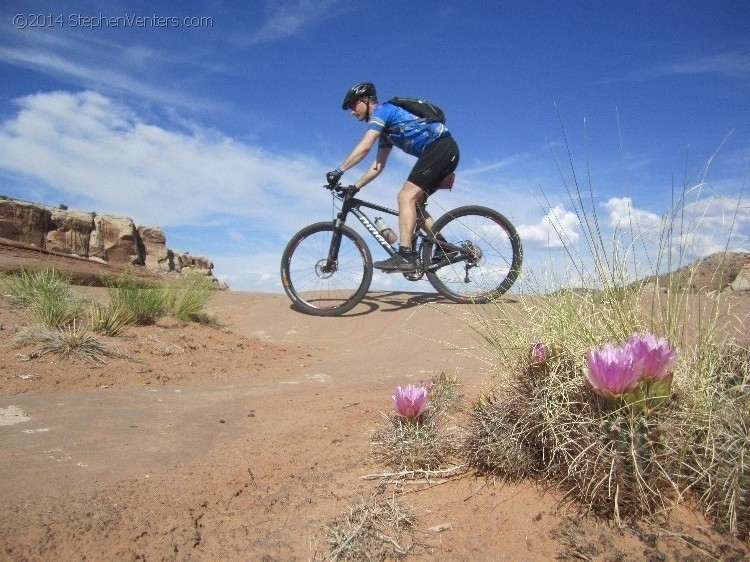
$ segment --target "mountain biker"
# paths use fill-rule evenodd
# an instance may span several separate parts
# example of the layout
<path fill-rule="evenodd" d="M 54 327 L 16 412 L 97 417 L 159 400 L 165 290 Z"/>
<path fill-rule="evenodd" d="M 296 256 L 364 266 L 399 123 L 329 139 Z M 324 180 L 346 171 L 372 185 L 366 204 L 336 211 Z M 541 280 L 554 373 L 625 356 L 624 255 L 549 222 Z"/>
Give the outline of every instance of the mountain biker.
<path fill-rule="evenodd" d="M 417 211 L 422 213 L 426 225 L 429 229 L 434 222 L 424 208 L 424 202 L 457 167 L 459 160 L 459 150 L 457 144 L 444 124 L 436 122 L 428 122 L 391 103 L 379 103 L 374 84 L 367 82 L 354 84 L 347 92 L 342 104 L 342 110 L 349 110 L 356 119 L 367 123 L 367 132 L 340 166 L 326 175 L 329 185 L 335 185 L 345 172 L 363 160 L 377 140 L 378 146 L 376 158 L 370 167 L 354 185 L 358 190 L 375 179 L 383 170 L 392 148 L 396 146 L 408 154 L 418 157 L 417 161 L 398 195 L 400 245 L 397 253 L 388 259 L 373 263 L 374 267 L 386 271 L 410 272 L 416 269 L 417 256 L 411 245 L 417 219 Z"/>

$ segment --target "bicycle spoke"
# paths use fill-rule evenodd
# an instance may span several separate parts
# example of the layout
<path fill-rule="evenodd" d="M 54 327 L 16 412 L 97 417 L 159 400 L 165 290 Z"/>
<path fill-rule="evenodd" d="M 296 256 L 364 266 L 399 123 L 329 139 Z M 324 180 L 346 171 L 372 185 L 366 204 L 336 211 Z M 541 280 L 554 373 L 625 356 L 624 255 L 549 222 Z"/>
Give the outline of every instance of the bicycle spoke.
<path fill-rule="evenodd" d="M 288 246 L 283 263 L 282 268 L 285 273 L 285 288 L 294 301 L 310 313 L 324 315 L 336 315 L 348 310 L 359 301 L 369 287 L 372 274 L 369 253 L 358 235 L 344 232 L 341 239 L 337 260 L 330 264 L 328 259 L 333 233 L 332 225 L 325 223 L 320 223 L 300 232 Z"/>
<path fill-rule="evenodd" d="M 440 234 L 450 243 L 461 248 L 461 255 L 457 257 L 445 252 L 439 247 L 435 248 L 438 258 L 444 255 L 443 265 L 431 272 L 430 279 L 439 291 L 455 300 L 468 301 L 483 301 L 506 291 L 512 284 L 518 272 L 514 268 L 520 268 L 520 243 L 515 232 L 505 218 L 491 210 L 478 207 L 458 209 L 455 215 L 448 213 L 440 219 Z"/>

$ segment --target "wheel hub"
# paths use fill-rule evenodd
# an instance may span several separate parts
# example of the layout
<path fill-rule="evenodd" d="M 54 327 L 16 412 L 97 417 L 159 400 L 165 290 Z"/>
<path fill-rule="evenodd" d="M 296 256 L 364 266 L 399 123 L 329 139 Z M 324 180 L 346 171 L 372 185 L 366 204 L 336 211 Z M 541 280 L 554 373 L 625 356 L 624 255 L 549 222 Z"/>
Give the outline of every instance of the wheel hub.
<path fill-rule="evenodd" d="M 328 259 L 322 259 L 317 262 L 315 266 L 315 270 L 318 277 L 322 279 L 328 279 L 333 276 L 336 270 L 336 266 L 335 263 L 329 265 Z"/>
<path fill-rule="evenodd" d="M 464 241 L 459 245 L 468 253 L 467 260 L 468 264 L 474 266 L 478 264 L 482 260 L 483 254 L 480 248 L 470 241 Z"/>

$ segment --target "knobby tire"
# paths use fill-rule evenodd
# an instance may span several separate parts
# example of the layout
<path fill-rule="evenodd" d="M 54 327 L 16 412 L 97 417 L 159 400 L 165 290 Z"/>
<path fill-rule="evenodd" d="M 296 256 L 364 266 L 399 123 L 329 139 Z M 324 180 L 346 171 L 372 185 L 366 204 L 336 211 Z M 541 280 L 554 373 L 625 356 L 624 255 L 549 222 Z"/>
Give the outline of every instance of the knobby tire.
<path fill-rule="evenodd" d="M 371 284 L 373 272 L 373 263 L 370 251 L 361 236 L 348 226 L 341 225 L 341 241 L 336 270 L 332 272 L 323 271 L 322 266 L 326 261 L 334 234 L 334 228 L 332 222 L 322 222 L 309 225 L 295 234 L 287 245 L 282 256 L 281 269 L 282 283 L 287 294 L 297 308 L 306 313 L 317 316 L 339 316 L 349 311 L 357 305 L 366 294 Z"/>
<path fill-rule="evenodd" d="M 438 269 L 431 272 L 428 267 L 426 273 L 429 281 L 440 294 L 456 302 L 463 303 L 485 303 L 497 298 L 510 289 L 520 273 L 522 261 L 522 246 L 520 238 L 512 223 L 500 213 L 490 208 L 479 206 L 465 206 L 447 212 L 436 221 L 433 227 L 433 232 L 442 234 L 450 243 L 457 245 L 461 242 L 475 245 L 482 253 L 482 258 L 466 271 L 466 259 L 452 261 L 448 258 L 442 261 L 439 255 L 435 258 L 445 264 Z M 431 243 L 426 243 L 422 249 L 422 259 L 424 264 L 430 264 L 439 248 Z"/>

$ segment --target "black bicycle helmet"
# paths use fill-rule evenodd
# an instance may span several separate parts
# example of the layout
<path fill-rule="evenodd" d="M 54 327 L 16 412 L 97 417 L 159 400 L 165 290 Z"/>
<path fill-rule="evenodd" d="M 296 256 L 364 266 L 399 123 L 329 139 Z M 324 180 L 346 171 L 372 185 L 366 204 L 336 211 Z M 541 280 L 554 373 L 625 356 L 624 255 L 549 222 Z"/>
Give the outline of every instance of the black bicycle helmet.
<path fill-rule="evenodd" d="M 348 90 L 342 104 L 342 109 L 345 110 L 349 109 L 349 105 L 354 101 L 364 97 L 376 97 L 376 90 L 374 84 L 367 82 L 362 83 L 357 83 Z"/>

